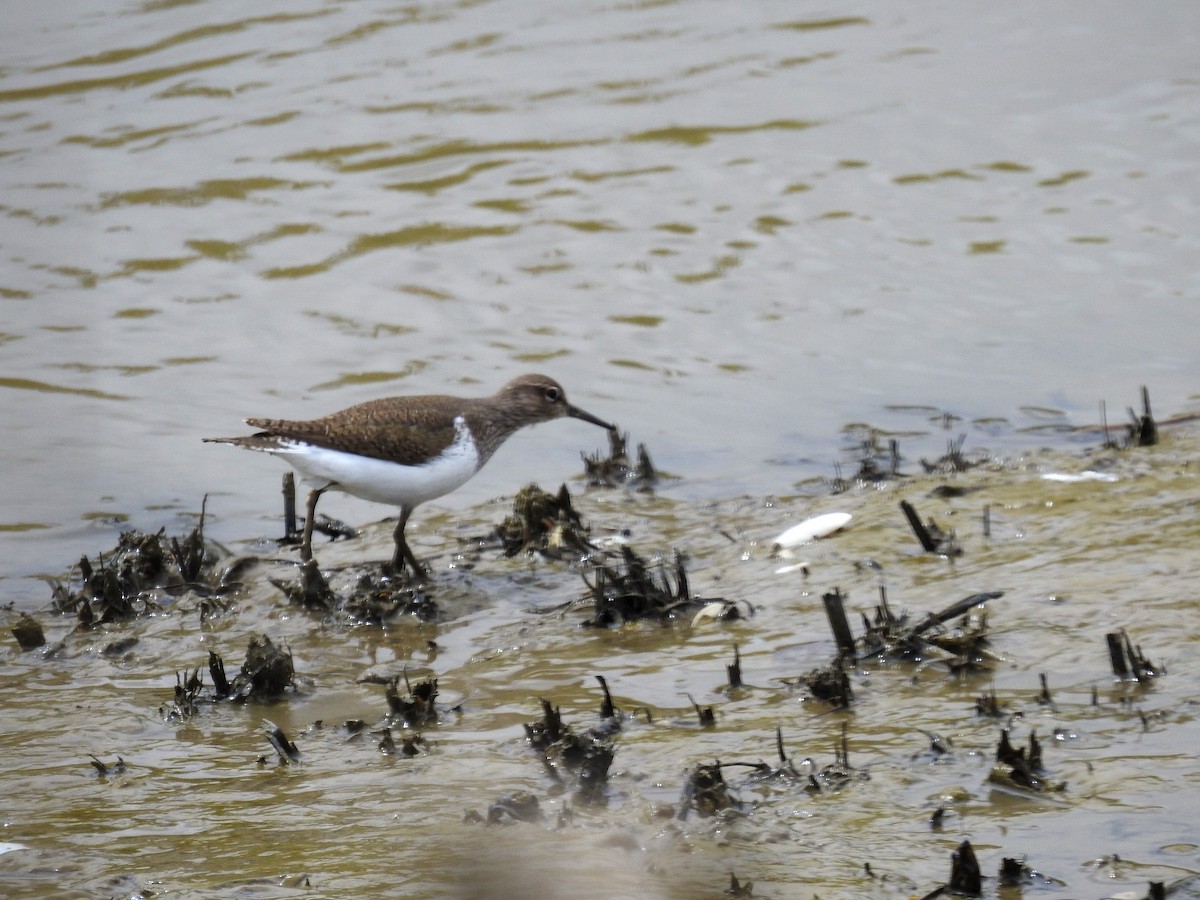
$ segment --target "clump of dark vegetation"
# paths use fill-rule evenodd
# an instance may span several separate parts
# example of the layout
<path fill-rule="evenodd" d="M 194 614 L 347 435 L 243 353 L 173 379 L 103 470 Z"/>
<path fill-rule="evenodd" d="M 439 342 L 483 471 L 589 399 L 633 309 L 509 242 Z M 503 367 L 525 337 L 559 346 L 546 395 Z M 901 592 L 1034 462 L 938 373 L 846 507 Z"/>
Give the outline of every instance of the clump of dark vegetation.
<path fill-rule="evenodd" d="M 289 687 L 293 685 L 295 671 L 291 652 L 277 647 L 266 634 L 253 636 L 249 642 L 246 658 L 233 682 L 229 684 L 217 685 L 222 695 L 242 700 L 252 697 L 262 699 L 278 697 Z M 220 664 L 222 675 L 225 668 Z"/>
<path fill-rule="evenodd" d="M 843 722 L 839 739 L 834 749 L 834 761 L 818 769 L 811 758 L 806 758 L 797 764 L 786 752 L 781 728 L 776 726 L 776 752 L 779 764 L 773 767 L 765 762 L 749 763 L 730 763 L 718 764 L 726 768 L 737 766 L 752 769 L 749 776 L 750 782 L 772 782 L 813 795 L 836 794 L 857 780 L 864 781 L 870 779 L 868 774 L 853 767 L 849 762 L 848 728 Z"/>
<path fill-rule="evenodd" d="M 901 458 L 898 439 L 889 438 L 885 447 L 881 443 L 880 434 L 872 428 L 859 446 L 859 467 L 851 479 L 857 483 L 877 483 L 904 477 L 899 471 Z M 840 464 L 837 468 L 837 484 L 841 489 L 834 492 L 842 492 L 850 486 L 841 478 Z"/>
<path fill-rule="evenodd" d="M 787 789 L 798 790 L 811 795 L 829 795 L 838 793 L 857 780 L 865 780 L 869 777 L 849 764 L 847 730 L 843 723 L 839 744 L 835 748 L 835 760 L 818 770 L 808 757 L 797 765 L 785 752 L 781 728 L 776 728 L 776 749 L 780 765 L 772 766 L 764 762 L 716 762 L 700 764 L 691 770 L 685 782 L 676 814 L 678 820 L 685 820 L 693 811 L 703 818 L 721 815 L 745 815 L 751 809 L 742 799 L 736 786 L 727 781 L 725 771 L 735 769 L 749 769 L 746 787 L 766 782 Z"/>
<path fill-rule="evenodd" d="M 945 895 L 958 896 L 982 896 L 982 877 L 981 870 L 972 846 L 968 840 L 963 840 L 952 853 L 951 874 L 948 883 L 923 896 L 922 900 L 928 900 Z"/>
<path fill-rule="evenodd" d="M 841 656 L 851 659 L 875 658 L 894 661 L 925 662 L 932 658 L 941 660 L 954 672 L 989 667 L 996 659 L 988 649 L 988 634 L 986 614 L 970 615 L 975 608 L 1002 596 L 1004 592 L 982 592 L 960 600 L 938 613 L 914 620 L 907 613 L 895 614 L 889 605 L 885 591 L 881 586 L 879 603 L 875 606 L 873 618 L 862 613 L 863 635 L 856 640 L 853 636 L 844 611 L 845 596 L 837 589 L 824 595 L 826 611 Z M 943 626 L 961 615 L 960 623 L 952 632 Z"/>
<path fill-rule="evenodd" d="M 922 897 L 926 900 L 944 896 L 982 896 L 984 879 L 981 866 L 969 841 L 965 840 L 952 852 L 950 877 L 948 882 Z M 1014 889 L 1018 897 L 1023 887 L 1065 886 L 1065 882 L 1045 875 L 1035 870 L 1023 859 L 1003 857 L 995 880 L 1001 896 L 1006 896 L 1005 889 Z"/>
<path fill-rule="evenodd" d="M 998 699 L 994 685 L 977 698 L 975 704 L 976 715 L 987 718 L 997 719 L 1009 717 L 1010 713 L 1007 707 L 1001 705 Z"/>
<path fill-rule="evenodd" d="M 438 615 L 438 607 L 435 600 L 419 585 L 413 585 L 403 578 L 393 578 L 385 574 L 370 572 L 363 574 L 347 594 L 337 593 L 332 589 L 315 560 L 309 560 L 301 565 L 299 581 L 285 581 L 273 578 L 269 579 L 292 603 L 309 611 L 321 613 L 343 625 L 381 625 L 405 616 L 412 616 L 421 621 L 434 621 Z"/>
<path fill-rule="evenodd" d="M 513 557 L 521 554 L 536 553 L 546 558 L 558 560 L 586 557 L 596 549 L 590 542 L 589 533 L 580 516 L 573 507 L 570 494 L 565 484 L 561 486 L 557 495 L 551 495 L 535 484 L 528 484 L 514 498 L 513 511 L 494 531 L 506 557 Z"/>
<path fill-rule="evenodd" d="M 1052 782 L 1045 779 L 1046 771 L 1043 766 L 1041 745 L 1034 730 L 1030 731 L 1028 748 L 1014 748 L 1009 739 L 1009 729 L 1002 730 L 989 780 L 994 785 L 1023 793 L 1038 794 L 1054 793 L 1065 791 L 1067 782 Z"/>
<path fill-rule="evenodd" d="M 84 630 L 100 624 L 128 621 L 161 609 L 162 595 L 175 596 L 190 592 L 205 596 L 221 593 L 232 586 L 218 574 L 216 565 L 226 554 L 204 540 L 205 508 L 203 503 L 197 526 L 183 539 L 165 536 L 165 528 L 153 534 L 132 530 L 121 534 L 116 548 L 108 555 L 100 554 L 94 565 L 85 555 L 78 564 L 79 581 L 75 583 L 52 582 L 54 608 L 57 612 L 75 615 Z"/>
<path fill-rule="evenodd" d="M 544 818 L 539 801 L 536 795 L 528 791 L 520 790 L 504 794 L 490 804 L 485 817 L 472 809 L 463 816 L 466 823 L 485 823 L 489 825 L 510 825 L 520 823 L 540 823 Z"/>
<path fill-rule="evenodd" d="M 858 443 L 847 451 L 855 454 L 857 469 L 850 478 L 843 477 L 841 462 L 835 462 L 835 475 L 829 484 L 831 493 L 838 494 L 848 492 L 853 485 L 875 484 L 907 477 L 898 470 L 902 459 L 897 438 L 889 437 L 884 441 L 884 435 L 878 429 L 865 425 L 850 425 L 845 429 L 859 437 Z"/>
<path fill-rule="evenodd" d="M 1126 433 L 1123 440 L 1114 439 L 1109 433 L 1105 405 L 1101 400 L 1101 423 L 1105 438 L 1103 447 L 1112 450 L 1122 450 L 1132 447 L 1144 447 L 1156 445 L 1159 439 L 1158 426 L 1152 414 L 1148 389 L 1145 385 L 1141 389 L 1143 411 L 1141 416 L 1137 415 L 1132 408 L 1128 408 L 1129 422 L 1126 427 Z"/>
<path fill-rule="evenodd" d="M 421 734 L 413 732 L 406 732 L 401 735 L 399 745 L 397 745 L 391 726 L 385 726 L 378 731 L 373 733 L 381 738 L 378 748 L 383 755 L 393 755 L 397 753 L 405 757 L 413 757 L 429 751 L 429 744 Z"/>
<path fill-rule="evenodd" d="M 848 726 L 843 722 L 839 743 L 835 746 L 834 761 L 818 770 L 808 772 L 808 782 L 804 789 L 813 794 L 826 794 L 838 792 L 850 785 L 856 779 L 865 780 L 868 776 L 851 765 L 849 760 Z M 781 757 L 782 755 L 782 740 L 777 730 L 777 740 Z"/>
<path fill-rule="evenodd" d="M 677 552 L 670 567 L 661 561 L 652 565 L 626 544 L 614 552 L 602 550 L 590 542 L 589 530 L 572 505 L 570 495 L 565 485 L 553 496 L 533 484 L 524 487 L 514 500 L 513 511 L 495 531 L 507 557 L 523 553 L 535 553 L 548 558 L 589 563 L 590 568 L 581 572 L 587 590 L 580 603 L 592 605 L 593 615 L 582 624 L 595 627 L 614 627 L 629 622 L 647 620 L 664 624 L 703 611 L 704 617 L 720 620 L 734 619 L 753 612 L 753 607 L 720 598 L 702 598 L 691 593 L 682 555 Z"/>
<path fill-rule="evenodd" d="M 951 475 L 966 472 L 986 462 L 988 458 L 986 454 L 974 458 L 970 458 L 963 454 L 963 448 L 967 436 L 963 434 L 947 442 L 947 452 L 935 460 L 930 461 L 923 458 L 919 461 L 927 474 Z"/>
<path fill-rule="evenodd" d="M 586 803 L 602 802 L 615 752 L 614 739 L 621 729 L 620 714 L 613 704 L 606 682 L 599 677 L 604 693 L 599 723 L 582 731 L 577 731 L 563 722 L 560 709 L 553 706 L 545 699 L 541 700 L 543 714 L 541 719 L 524 725 L 527 740 L 532 748 L 540 752 L 546 771 L 557 784 L 566 784 L 573 780 L 579 801 Z"/>
<path fill-rule="evenodd" d="M 953 531 L 947 532 L 940 528 L 932 518 L 923 523 L 914 506 L 907 501 L 901 501 L 900 506 L 909 524 L 925 552 L 947 557 L 962 555 L 962 550 Z"/>
<path fill-rule="evenodd" d="M 723 892 L 727 896 L 737 898 L 745 898 L 753 896 L 753 881 L 740 882 L 734 873 L 730 873 L 730 886 Z"/>
<path fill-rule="evenodd" d="M 1124 629 L 1117 632 L 1106 634 L 1106 640 L 1113 672 L 1118 679 L 1138 682 L 1148 680 L 1166 672 L 1165 668 L 1153 664 L 1143 653 L 1140 645 L 1134 646 Z"/>
<path fill-rule="evenodd" d="M 11 626 L 11 630 L 21 650 L 25 651 L 35 649 L 44 645 L 46 641 L 42 627 L 35 619 L 26 612 L 21 612 L 17 622 Z"/>
<path fill-rule="evenodd" d="M 604 457 L 598 452 L 593 455 L 582 454 L 589 487 L 625 487 L 640 491 L 651 491 L 659 479 L 644 443 L 637 445 L 637 463 L 631 462 L 626 449 L 628 434 L 622 433 L 616 425 L 608 432 L 610 447 L 608 456 Z"/>
<path fill-rule="evenodd" d="M 745 808 L 745 804 L 727 784 L 722 773 L 722 764 L 718 759 L 714 764 L 698 764 L 689 774 L 685 783 L 677 817 L 682 820 L 686 818 L 690 812 L 695 811 L 700 817 L 711 817 L 729 810 L 740 811 Z"/>
<path fill-rule="evenodd" d="M 406 671 L 387 682 L 385 694 L 392 719 L 407 728 L 414 728 L 438 724 L 441 718 L 435 701 L 438 695 L 438 682 L 436 678 L 430 677 L 414 686 L 410 683 Z M 399 686 L 402 677 L 404 682 L 405 693 L 400 693 Z"/>
<path fill-rule="evenodd" d="M 283 695 L 288 688 L 294 685 L 295 670 L 290 650 L 280 649 L 267 635 L 255 635 L 250 639 L 246 657 L 237 675 L 230 681 L 227 675 L 223 658 L 214 651 L 209 651 L 208 668 L 213 688 L 206 692 L 199 665 L 190 672 L 179 672 L 172 702 L 160 707 L 160 713 L 167 722 L 185 721 L 196 715 L 202 707 L 226 700 L 242 702 L 249 700 L 274 700 Z"/>
<path fill-rule="evenodd" d="M 840 653 L 829 666 L 818 668 L 796 678 L 783 678 L 779 680 L 791 687 L 804 687 L 810 696 L 826 703 L 836 709 L 844 709 L 849 707 L 853 700 L 853 692 L 847 669 L 848 664 L 852 669 L 853 658 Z"/>
<path fill-rule="evenodd" d="M 116 760 L 113 764 L 109 764 L 105 763 L 94 755 L 89 755 L 89 759 L 92 766 L 101 778 L 110 778 L 124 774 L 127 770 L 127 766 L 122 757 L 118 756 Z"/>
<path fill-rule="evenodd" d="M 582 624 L 593 627 L 615 627 L 629 622 L 647 620 L 665 624 L 685 616 L 689 618 L 699 611 L 715 605 L 716 613 L 711 617 L 723 620 L 740 618 L 744 614 L 753 615 L 753 607 L 721 598 L 702 598 L 691 593 L 682 554 L 676 552 L 670 571 L 674 576 L 673 584 L 665 562 L 651 566 L 630 547 L 621 546 L 619 561 L 594 560 L 593 581 L 584 572 L 583 579 L 587 588 L 584 601 L 593 604 L 593 615 Z"/>
<path fill-rule="evenodd" d="M 986 612 L 976 607 L 1003 596 L 1002 592 L 988 592 L 972 595 L 953 604 L 939 613 L 913 620 L 907 613 L 895 614 L 888 603 L 885 589 L 881 585 L 879 601 L 872 617 L 862 614 L 863 634 L 855 639 L 845 612 L 845 596 L 838 588 L 823 595 L 827 617 L 837 646 L 837 653 L 830 665 L 815 669 L 802 676 L 778 679 L 789 686 L 805 688 L 810 696 L 840 710 L 849 707 L 854 697 L 849 675 L 857 662 L 873 659 L 883 662 L 907 662 L 921 665 L 933 662 L 944 664 L 954 674 L 986 670 L 994 665 L 997 658 L 989 649 Z M 952 630 L 945 624 L 958 617 L 962 618 Z"/>

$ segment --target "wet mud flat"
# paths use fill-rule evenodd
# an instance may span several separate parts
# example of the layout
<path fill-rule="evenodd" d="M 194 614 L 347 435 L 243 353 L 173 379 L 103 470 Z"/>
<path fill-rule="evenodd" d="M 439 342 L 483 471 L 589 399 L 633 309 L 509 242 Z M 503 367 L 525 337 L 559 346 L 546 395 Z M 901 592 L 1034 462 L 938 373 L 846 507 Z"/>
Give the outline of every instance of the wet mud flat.
<path fill-rule="evenodd" d="M 421 584 L 384 575 L 392 523 L 350 528 L 327 522 L 313 562 L 300 565 L 290 539 L 222 548 L 203 536 L 211 500 L 188 535 L 130 533 L 49 584 L 47 606 L 28 614 L 10 610 L 0 670 L 5 692 L 0 892 L 7 896 L 174 896 L 653 897 L 1200 896 L 1195 648 L 1200 431 L 1194 422 L 1157 423 L 1153 439 L 1137 415 L 1126 431 L 1080 435 L 1003 459 L 952 438 L 944 455 L 909 460 L 884 437 L 856 448 L 840 472 L 763 497 L 700 504 L 673 499 L 673 476 L 655 471 L 650 451 L 617 443 L 585 458 L 582 478 L 568 486 L 533 486 L 466 516 L 431 513 L 411 539 L 435 575 Z"/>

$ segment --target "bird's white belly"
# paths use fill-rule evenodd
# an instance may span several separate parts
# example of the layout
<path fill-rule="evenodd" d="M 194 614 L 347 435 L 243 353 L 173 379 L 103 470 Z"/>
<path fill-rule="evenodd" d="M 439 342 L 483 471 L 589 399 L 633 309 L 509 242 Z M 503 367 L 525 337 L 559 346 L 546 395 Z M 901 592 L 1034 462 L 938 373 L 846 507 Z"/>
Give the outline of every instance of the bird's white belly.
<path fill-rule="evenodd" d="M 469 480 L 479 467 L 479 453 L 464 426 L 454 443 L 431 462 L 417 466 L 409 466 L 293 441 L 285 441 L 269 452 L 285 460 L 317 487 L 331 487 L 367 500 L 411 509 L 419 504 L 451 492 Z"/>

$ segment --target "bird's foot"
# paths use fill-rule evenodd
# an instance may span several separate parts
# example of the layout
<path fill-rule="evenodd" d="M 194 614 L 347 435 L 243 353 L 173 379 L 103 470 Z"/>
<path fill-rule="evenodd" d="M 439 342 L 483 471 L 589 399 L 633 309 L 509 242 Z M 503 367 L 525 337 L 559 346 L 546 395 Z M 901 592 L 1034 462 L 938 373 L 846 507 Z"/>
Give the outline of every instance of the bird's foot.
<path fill-rule="evenodd" d="M 429 576 L 428 570 L 419 563 L 405 542 L 396 546 L 395 553 L 391 561 L 384 566 L 384 572 L 390 576 L 399 578 L 407 575 L 412 583 L 419 583 L 427 580 Z"/>

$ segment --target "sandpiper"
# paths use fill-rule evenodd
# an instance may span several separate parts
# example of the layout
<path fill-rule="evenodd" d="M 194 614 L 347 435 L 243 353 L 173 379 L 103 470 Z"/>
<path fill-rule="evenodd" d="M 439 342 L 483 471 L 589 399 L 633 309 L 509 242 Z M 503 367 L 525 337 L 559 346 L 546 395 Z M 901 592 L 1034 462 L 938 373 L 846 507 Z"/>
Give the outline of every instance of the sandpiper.
<path fill-rule="evenodd" d="M 562 387 L 553 378 L 531 373 L 511 380 L 490 398 L 464 398 L 440 395 L 388 397 L 365 402 L 308 422 L 248 417 L 246 424 L 263 430 L 251 436 L 205 439 L 280 456 L 314 485 L 308 498 L 301 558 L 312 559 L 311 537 L 317 499 L 326 490 L 335 489 L 371 501 L 399 506 L 401 516 L 394 532 L 395 549 L 390 568 L 398 575 L 407 563 L 418 578 L 426 574 L 405 540 L 405 527 L 416 505 L 450 493 L 471 479 L 509 436 L 522 427 L 569 415 L 611 430 L 615 427 L 570 404 Z"/>

